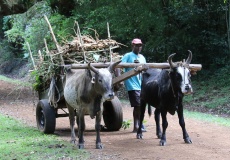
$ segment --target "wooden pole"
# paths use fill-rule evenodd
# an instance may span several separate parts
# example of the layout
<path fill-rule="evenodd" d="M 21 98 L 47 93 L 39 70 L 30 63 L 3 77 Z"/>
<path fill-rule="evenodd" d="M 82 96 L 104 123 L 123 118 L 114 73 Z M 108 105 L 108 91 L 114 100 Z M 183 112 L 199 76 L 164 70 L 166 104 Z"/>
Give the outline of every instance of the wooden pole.
<path fill-rule="evenodd" d="M 44 42 L 46 50 L 47 55 L 50 57 L 52 63 L 53 63 L 53 59 L 49 51 L 46 40 L 44 37 Z"/>
<path fill-rule="evenodd" d="M 110 38 L 110 34 L 109 23 L 107 21 L 107 27 L 108 37 L 109 41 L 111 37 Z"/>
<path fill-rule="evenodd" d="M 142 65 L 146 65 L 150 68 L 156 68 L 165 69 L 169 69 L 170 67 L 169 63 L 144 63 L 146 64 L 138 63 L 120 63 L 115 67 L 118 68 L 134 68 Z M 72 64 L 70 65 L 72 69 L 84 69 L 88 68 L 88 64 Z M 193 71 L 200 71 L 202 67 L 202 65 L 200 64 L 189 64 L 189 69 L 191 69 Z M 92 63 L 90 64 L 97 68 L 105 68 L 109 66 L 111 64 L 107 62 L 108 63 Z M 66 66 L 68 66 L 67 64 Z"/>
<path fill-rule="evenodd" d="M 54 34 L 50 23 L 46 15 L 44 15 L 44 17 L 48 25 L 49 29 L 51 33 L 52 38 L 55 44 L 58 51 L 60 50 L 59 44 L 58 43 Z"/>
<path fill-rule="evenodd" d="M 111 39 L 110 34 L 109 23 L 107 21 L 107 25 L 108 39 L 110 40 Z M 111 44 L 109 47 L 110 61 L 110 62 L 114 61 L 112 59 L 112 53 Z"/>
<path fill-rule="evenodd" d="M 27 41 L 26 43 L 29 51 L 30 57 L 31 58 L 34 69 L 37 70 L 37 68 L 34 61 L 30 47 L 29 43 Z"/>
<path fill-rule="evenodd" d="M 80 28 L 78 22 L 75 21 L 75 22 L 77 25 L 77 34 L 80 40 L 80 44 L 82 48 L 84 59 L 84 63 L 86 63 L 86 57 L 84 47 L 84 43 L 81 36 Z"/>
<path fill-rule="evenodd" d="M 114 77 L 112 81 L 113 85 L 115 85 L 133 76 L 138 74 L 142 71 L 144 71 L 148 69 L 149 68 L 145 65 L 141 65 L 137 67 L 136 68 L 122 74 L 116 77 Z"/>
<path fill-rule="evenodd" d="M 38 53 L 40 61 L 40 64 L 43 63 L 44 59 L 43 58 L 40 50 L 39 49 Z"/>
<path fill-rule="evenodd" d="M 51 33 L 52 38 L 54 42 L 59 53 L 62 53 L 61 52 L 61 50 L 59 45 L 53 32 L 52 28 L 48 19 L 46 15 L 44 15 L 44 17 L 48 25 L 49 29 Z M 60 54 L 61 64 L 62 65 L 64 65 L 64 60 L 61 54 Z"/>

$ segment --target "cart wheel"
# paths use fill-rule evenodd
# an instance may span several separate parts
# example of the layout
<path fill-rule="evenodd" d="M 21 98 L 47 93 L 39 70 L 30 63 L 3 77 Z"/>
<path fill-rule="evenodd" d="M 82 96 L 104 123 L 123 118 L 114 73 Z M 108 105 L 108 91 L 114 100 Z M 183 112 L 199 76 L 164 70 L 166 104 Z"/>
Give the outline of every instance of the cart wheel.
<path fill-rule="evenodd" d="M 54 133 L 55 129 L 56 123 L 55 109 L 49 105 L 49 104 L 47 99 L 43 99 L 38 102 L 36 110 L 36 116 L 37 126 L 40 131 L 46 134 L 50 134 Z"/>
<path fill-rule="evenodd" d="M 123 116 L 122 107 L 121 103 L 117 97 L 116 95 L 113 100 L 104 102 L 103 104 L 104 108 L 103 113 L 103 117 L 106 128 L 110 131 L 117 131 L 121 128 L 123 120 Z"/>

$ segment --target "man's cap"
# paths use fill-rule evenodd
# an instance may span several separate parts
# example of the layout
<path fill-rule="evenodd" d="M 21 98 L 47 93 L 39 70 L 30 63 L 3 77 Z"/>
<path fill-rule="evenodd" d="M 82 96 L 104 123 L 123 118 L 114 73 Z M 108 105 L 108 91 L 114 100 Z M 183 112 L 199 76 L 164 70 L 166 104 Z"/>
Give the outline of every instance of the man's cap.
<path fill-rule="evenodd" d="M 132 44 L 142 44 L 142 43 L 141 39 L 136 38 L 132 40 Z"/>

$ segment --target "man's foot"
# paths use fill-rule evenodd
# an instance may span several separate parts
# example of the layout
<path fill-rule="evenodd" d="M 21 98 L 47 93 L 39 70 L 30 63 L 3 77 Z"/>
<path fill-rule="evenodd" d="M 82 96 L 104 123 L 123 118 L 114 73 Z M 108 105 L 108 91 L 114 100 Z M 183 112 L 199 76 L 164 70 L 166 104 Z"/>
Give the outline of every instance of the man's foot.
<path fill-rule="evenodd" d="M 147 132 L 146 128 L 142 123 L 142 129 L 141 127 L 142 131 L 143 132 Z"/>
<path fill-rule="evenodd" d="M 142 125 L 142 129 L 141 127 L 142 132 L 147 132 L 147 131 L 144 125 Z M 137 132 L 138 129 L 134 128 L 132 132 L 134 133 L 138 133 Z"/>
<path fill-rule="evenodd" d="M 142 128 L 142 130 L 141 128 L 142 132 L 147 132 L 147 130 Z M 137 133 L 137 130 L 133 130 L 132 133 Z"/>

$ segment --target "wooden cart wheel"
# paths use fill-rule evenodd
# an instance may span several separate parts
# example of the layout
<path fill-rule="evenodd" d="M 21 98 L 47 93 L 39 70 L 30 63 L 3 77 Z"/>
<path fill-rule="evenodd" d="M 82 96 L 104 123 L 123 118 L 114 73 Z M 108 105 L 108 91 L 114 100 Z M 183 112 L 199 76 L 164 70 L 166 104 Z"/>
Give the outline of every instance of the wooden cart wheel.
<path fill-rule="evenodd" d="M 56 121 L 55 110 L 54 108 L 50 106 L 47 99 L 43 99 L 38 102 L 36 110 L 36 116 L 37 126 L 40 131 L 46 134 L 50 134 L 54 133 L 56 125 Z"/>
<path fill-rule="evenodd" d="M 106 128 L 110 131 L 117 131 L 121 128 L 123 120 L 123 116 L 122 107 L 120 100 L 119 100 L 116 95 L 113 100 L 104 102 L 103 105 L 104 108 L 103 113 L 103 117 Z"/>

